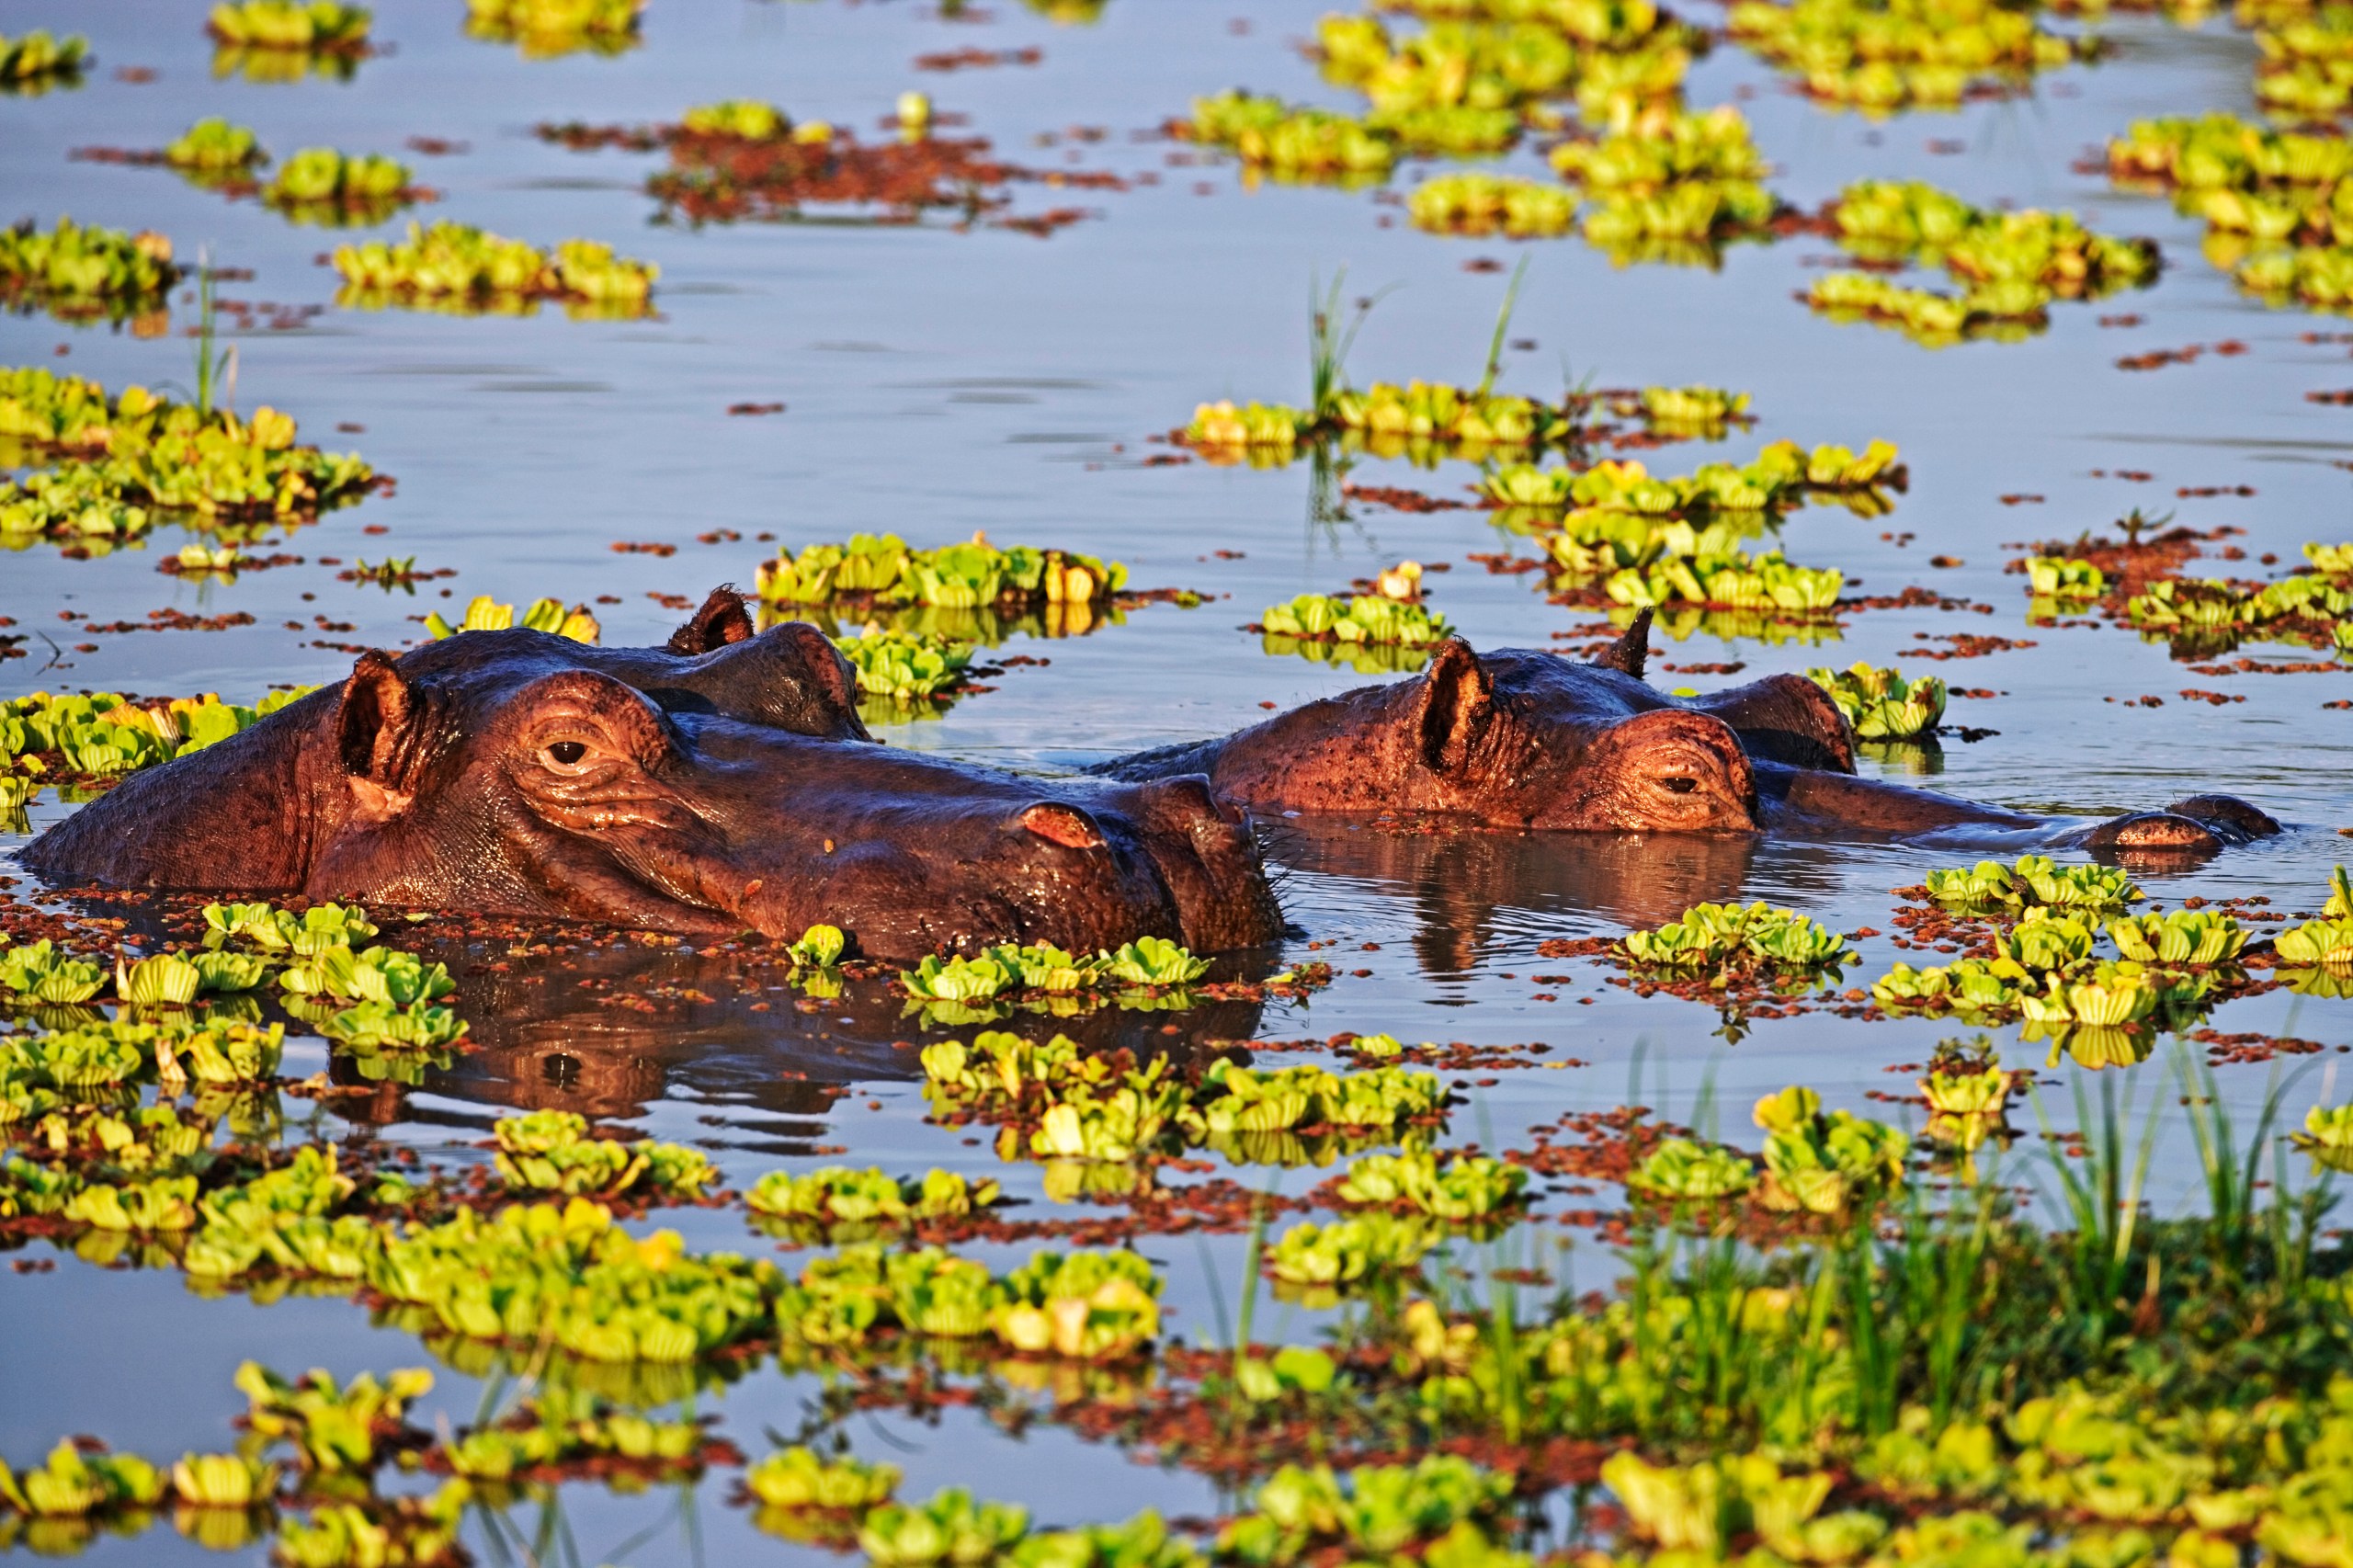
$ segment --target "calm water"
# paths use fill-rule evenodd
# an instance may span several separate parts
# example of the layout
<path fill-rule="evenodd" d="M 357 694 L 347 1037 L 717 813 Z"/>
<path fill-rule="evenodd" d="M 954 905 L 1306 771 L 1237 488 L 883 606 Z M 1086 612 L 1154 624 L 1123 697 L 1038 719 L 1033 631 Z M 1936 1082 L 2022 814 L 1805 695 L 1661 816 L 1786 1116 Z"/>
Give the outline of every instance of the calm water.
<path fill-rule="evenodd" d="M 317 642 L 403 644 L 437 596 L 596 599 L 608 643 L 657 642 L 679 619 L 659 600 L 751 576 L 772 548 L 888 529 L 929 545 L 972 533 L 1121 559 L 1138 584 L 1200 589 L 1201 608 L 1151 608 L 1008 675 L 940 720 L 891 729 L 890 743 L 1045 770 L 1233 727 L 1358 679 L 1264 653 L 1237 626 L 1279 597 L 1346 585 L 1403 557 L 1452 563 L 1435 601 L 1478 646 L 1539 644 L 1579 618 L 1465 557 L 1513 545 L 1476 514 L 1319 509 L 1305 464 L 1270 472 L 1140 463 L 1206 397 L 1305 401 L 1308 282 L 1346 267 L 1351 291 L 1390 287 L 1350 361 L 1356 378 L 1475 380 L 1504 281 L 1462 264 L 1521 247 L 1415 233 L 1362 194 L 1241 186 L 1230 166 L 1175 166 L 1151 128 L 1230 85 L 1346 106 L 1295 51 L 1324 6 L 1294 1 L 1113 0 L 1097 25 L 1060 27 L 1006 0 L 963 21 L 916 5 L 654 0 L 637 51 L 538 62 L 461 36 L 455 3 L 380 5 L 375 37 L 397 46 L 347 84 L 214 82 L 195 4 L 0 4 L 0 31 L 85 29 L 101 62 L 82 90 L 0 101 L 0 213 L 153 228 L 256 276 L 225 293 L 295 305 L 330 302 L 329 237 L 147 170 L 68 162 L 73 147 L 160 145 L 202 114 L 252 125 L 279 157 L 308 144 L 408 155 L 444 199 L 426 210 L 542 244 L 582 233 L 660 264 L 659 320 L 625 324 L 340 312 L 239 338 L 238 402 L 292 411 L 309 440 L 358 450 L 400 483 L 287 545 L 313 562 L 203 588 L 155 573 L 178 535 L 92 562 L 38 548 L 0 558 L 0 612 L 48 635 L 0 670 L 0 695 L 59 687 L 252 699 L 271 682 L 335 680 L 351 658 Z M 2245 35 L 2118 22 L 2109 62 L 2048 76 L 2034 97 L 1874 123 L 1814 108 L 1728 48 L 1693 71 L 1694 106 L 1741 98 L 1784 197 L 1810 209 L 1858 176 L 1930 178 L 1971 199 L 2073 208 L 2096 228 L 2158 237 L 2170 265 L 2154 290 L 2058 309 L 2045 336 L 1928 353 L 1889 332 L 1828 324 L 1794 302 L 1825 242 L 1735 247 L 1720 270 L 1614 267 L 1575 240 L 1534 245 L 1504 388 L 1705 382 L 1753 392 L 1760 423 L 1722 449 L 1737 461 L 1770 439 L 1900 443 L 1913 486 L 1885 521 L 1816 506 L 1790 520 L 1788 553 L 1881 593 L 1921 583 L 1996 611 L 1857 614 L 1826 662 L 1903 663 L 1921 633 L 2029 637 L 2035 647 L 1933 666 L 1957 685 L 1999 691 L 1952 714 L 1998 734 L 1943 748 L 1938 788 L 2015 806 L 2097 815 L 2210 789 L 2247 795 L 2295 826 L 2279 840 L 2145 885 L 2163 901 L 2255 893 L 2312 910 L 2353 815 L 2338 676 L 2203 677 L 2114 627 L 2027 630 L 2011 544 L 2097 529 L 2132 506 L 2243 529 L 2249 556 L 2353 534 L 2353 412 L 2302 398 L 2353 381 L 2345 347 L 2301 340 L 2324 321 L 2260 308 L 2199 256 L 2199 225 L 2072 165 L 2138 116 L 2251 108 Z M 1891 846 L 1398 840 L 1290 824 L 1270 834 L 1290 918 L 1351 971 L 1312 1003 L 1197 1022 L 1196 1033 L 1285 1038 L 1349 1029 L 1486 1044 L 1544 1040 L 1584 1067 L 1505 1074 L 1454 1119 L 1455 1140 L 1509 1144 L 1564 1110 L 1643 1101 L 1681 1112 L 1710 1085 L 1736 1142 L 1752 1096 L 1800 1080 L 1858 1110 L 1952 1027 L 1793 1017 L 1725 1044 L 1710 1009 L 1612 988 L 1590 963 L 1537 958 L 1536 943 L 1659 922 L 1700 898 L 1769 898 L 1847 928 L 1888 926 L 1889 891 L 1950 858 Z M 658 961 L 715 997 L 642 1016 L 569 1004 L 563 974 L 468 977 L 464 1009 L 493 1049 L 349 1131 L 470 1162 L 503 1107 L 565 1105 L 711 1149 L 733 1186 L 839 1147 L 858 1165 L 984 1169 L 1035 1199 L 1038 1177 L 925 1122 L 904 1031 L 887 1011 L 758 1012 L 689 955 Z M 423 1347 L 341 1301 L 199 1301 L 176 1274 L 96 1270 L 64 1257 L 52 1274 L 0 1276 L 0 1455 L 21 1464 L 72 1431 L 157 1457 L 224 1446 L 240 1358 L 351 1372 L 427 1362 Z M 916 85 L 1017 162 L 1160 176 L 1121 193 L 1014 188 L 1017 211 L 1081 202 L 1098 214 L 1050 238 L 926 225 L 656 226 L 640 182 L 655 157 L 563 152 L 528 133 L 542 119 L 648 123 L 732 96 L 863 129 Z M 852 1424 L 859 1452 L 904 1464 L 912 1497 L 950 1483 L 1031 1504 L 1045 1523 L 1214 1508 L 1207 1484 L 1044 1427 L 1021 1439 L 954 1412 L 934 1428 L 883 1415 Z M 688 1498 L 565 1492 L 578 1562 L 595 1562 L 645 1528 L 632 1563 L 788 1553 L 724 1504 L 723 1473 Z M 0 363 L 48 363 L 114 384 L 188 380 L 188 344 L 0 318 Z M 1168 1275 L 1179 1334 L 1213 1333 L 1215 1278 L 1237 1278 L 1238 1246 L 1145 1243 Z M 747 1451 L 800 1424 L 813 1386 L 768 1369 L 726 1390 L 714 1405 Z M 2225 1006 L 2214 1025 L 2353 1042 L 2345 1006 L 2279 994 Z M 1741 676 L 1674 676 L 1700 688 L 1826 661 L 1804 648 L 1697 641 L 1661 652 L 1667 663 L 1745 660 Z M 415 598 L 341 583 L 314 558 L 393 555 L 459 573 Z M 256 617 L 247 629 L 82 638 L 56 612 L 115 621 L 165 607 Z M 920 74 L 914 55 L 963 46 L 1043 49 L 1038 66 Z M 767 1246 L 722 1209 L 671 1218 L 697 1245 Z M 93 1549 L 97 1562 L 174 1562 L 199 1550 L 164 1530 Z M 2229 339 L 2250 351 L 2130 375 L 2119 356 Z M 1472 472 L 1366 462 L 1353 478 L 1452 493 Z M 471 1417 L 475 1385 L 446 1368 L 425 1416 Z M 2234 1102 L 2260 1100 L 2266 1068 L 2224 1074 Z M 2290 1094 L 2293 1114 L 2335 1091 L 2316 1072 Z M 402 153 L 420 134 L 465 143 L 445 158 Z M 1306 1339 L 1314 1324 L 1278 1312 L 1261 1335 Z M 2188 685 L 2245 696 L 2222 708 L 2175 698 Z M 785 1071 L 857 1089 L 832 1105 Z M 324 1048 L 302 1040 L 285 1071 L 317 1071 Z M 729 418 L 729 403 L 774 401 L 781 417 Z M 2177 498 L 2178 488 L 2245 486 L 2254 497 Z M 617 540 L 675 544 L 670 556 L 613 554 Z M 1588 1245 L 1574 1278 L 1598 1284 L 1608 1261 Z M 1865 940 L 1866 980 L 1895 954 Z"/>

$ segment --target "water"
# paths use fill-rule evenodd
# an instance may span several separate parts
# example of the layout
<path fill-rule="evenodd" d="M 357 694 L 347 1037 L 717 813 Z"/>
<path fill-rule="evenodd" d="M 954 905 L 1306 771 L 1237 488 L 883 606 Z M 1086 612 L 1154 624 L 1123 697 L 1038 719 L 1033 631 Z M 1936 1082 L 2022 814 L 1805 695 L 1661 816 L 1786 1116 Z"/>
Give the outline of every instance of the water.
<path fill-rule="evenodd" d="M 1884 594 L 1918 583 L 1995 611 L 1858 613 L 1827 662 L 1903 663 L 1926 633 L 2028 637 L 2036 645 L 1933 667 L 1996 699 L 1955 702 L 1954 720 L 1999 732 L 1935 759 L 1936 788 L 2021 809 L 2098 815 L 2212 789 L 2245 795 L 2292 824 L 2281 838 L 2144 882 L 2161 900 L 2267 895 L 2278 909 L 2313 910 L 2353 807 L 2336 676 L 2199 677 L 2115 627 L 2026 628 L 2013 544 L 2097 530 L 2136 504 L 2281 559 L 2346 532 L 2351 415 L 2302 395 L 2353 381 L 2343 346 L 2301 339 L 2324 321 L 2261 308 L 2200 256 L 2198 224 L 2073 166 L 2136 116 L 2251 108 L 2245 36 L 2118 20 L 2109 62 L 2052 74 L 2031 98 L 1875 122 L 1812 106 L 1737 50 L 1720 49 L 1691 74 L 1693 105 L 1740 100 L 1789 199 L 1810 209 L 1858 176 L 1931 178 L 1970 199 L 2071 208 L 2101 231 L 2154 234 L 2169 264 L 2154 289 L 2054 312 L 2043 336 L 1933 353 L 1796 304 L 1825 241 L 1733 247 L 1721 270 L 1614 267 L 1576 240 L 1523 246 L 1418 234 L 1363 194 L 1242 186 L 1233 169 L 1153 134 L 1194 97 L 1234 85 L 1347 108 L 1297 53 L 1323 6 L 1113 0 L 1095 26 L 1060 26 L 1006 2 L 960 21 L 912 4 L 654 4 L 636 51 L 537 62 L 460 35 L 453 6 L 382 5 L 375 36 L 397 46 L 347 84 L 213 82 L 194 10 L 128 0 L 85 15 L 7 0 L 0 33 L 68 21 L 90 34 L 101 65 L 81 90 L 0 101 L 0 213 L 153 228 L 255 277 L 224 293 L 298 305 L 330 301 L 329 236 L 147 170 L 67 161 L 76 146 L 158 146 L 207 113 L 253 125 L 279 157 L 308 144 L 408 155 L 443 199 L 422 210 L 545 244 L 584 233 L 662 266 L 656 321 L 604 323 L 339 311 L 238 335 L 237 401 L 295 413 L 308 439 L 358 450 L 400 484 L 285 545 L 309 562 L 207 587 L 155 574 L 179 535 L 86 562 L 38 546 L 0 563 L 0 610 L 37 635 L 0 685 L 256 697 L 267 684 L 338 679 L 355 644 L 398 646 L 467 597 L 597 599 L 608 643 L 657 642 L 714 583 L 746 583 L 772 548 L 871 530 L 1060 546 L 1126 561 L 1136 584 L 1200 590 L 1200 608 L 1153 606 L 1086 639 L 1013 649 L 1050 657 L 888 742 L 1026 768 L 1063 769 L 1143 745 L 1219 733 L 1358 679 L 1264 653 L 1236 626 L 1293 593 L 1336 590 L 1403 557 L 1450 563 L 1434 600 L 1477 646 L 1539 645 L 1582 618 L 1465 557 L 1524 545 L 1472 513 L 1318 508 L 1306 464 L 1269 472 L 1142 461 L 1201 399 L 1304 400 L 1306 292 L 1345 266 L 1350 292 L 1387 289 L 1349 362 L 1355 378 L 1474 380 L 1505 280 L 1464 262 L 1530 257 L 1503 387 L 1706 382 L 1753 392 L 1759 424 L 1722 449 L 1738 461 L 1767 440 L 1899 442 L 1913 483 L 1886 520 L 1810 507 L 1785 530 L 1790 555 Z M 1192 1020 L 1188 1036 L 1290 1038 L 1353 1029 L 1487 1045 L 1544 1040 L 1579 1067 L 1498 1072 L 1454 1118 L 1454 1139 L 1513 1147 L 1529 1124 L 1638 1099 L 1679 1115 L 1711 1090 L 1722 1135 L 1748 1143 L 1747 1101 L 1791 1081 L 1864 1111 L 1953 1027 L 1805 1016 L 1760 1022 L 1732 1045 L 1707 1007 L 1628 994 L 1589 960 L 1541 959 L 1536 944 L 1660 922 L 1699 898 L 1771 899 L 1844 928 L 1889 928 L 1890 891 L 1949 858 L 1895 846 L 1417 838 L 1296 823 L 1268 830 L 1290 918 L 1343 973 L 1315 999 Z M 843 1150 L 853 1164 L 984 1170 L 1044 1211 L 1036 1176 L 925 1121 L 907 1029 L 884 1008 L 757 1011 L 733 968 L 693 954 L 527 957 L 493 977 L 486 949 L 459 955 L 482 1054 L 423 1087 L 324 1117 L 323 1131 L 480 1163 L 491 1118 L 510 1107 L 563 1106 L 709 1149 L 733 1186 Z M 417 1342 L 337 1300 L 199 1301 L 170 1272 L 102 1271 L 64 1256 L 53 1273 L 1 1277 L 11 1331 L 0 1354 L 0 1455 L 21 1464 L 72 1431 L 157 1457 L 225 1446 L 239 1359 L 347 1372 L 428 1362 Z M 528 133 L 542 119 L 643 123 L 738 95 L 865 129 L 917 85 L 1015 162 L 1159 176 L 1121 192 L 1013 187 L 1017 213 L 1078 203 L 1092 215 L 1049 238 L 945 224 L 664 227 L 638 186 L 658 157 L 565 152 Z M 1019 1437 L 956 1409 L 930 1426 L 882 1415 L 849 1426 L 860 1452 L 904 1464 L 912 1497 L 949 1483 L 1031 1505 L 1044 1522 L 1218 1511 L 1208 1483 L 1048 1426 Z M 564 1489 L 573 1560 L 592 1562 L 649 1528 L 626 1562 L 725 1561 L 756 1547 L 720 1471 L 690 1499 Z M 0 320 L 0 359 L 153 385 L 189 379 L 189 344 L 15 315 Z M 1211 1337 L 1241 1270 L 1238 1241 L 1140 1243 L 1169 1278 L 1176 1334 Z M 748 1451 L 799 1424 L 814 1384 L 767 1369 L 703 1402 Z M 2343 1006 L 2274 994 L 2223 1006 L 2212 1026 L 2352 1042 Z M 1655 653 L 1665 663 L 1745 662 L 1741 675 L 1661 676 L 1704 689 L 1822 661 L 1813 650 L 1697 640 Z M 411 597 L 341 582 L 319 561 L 392 554 L 458 572 Z M 255 617 L 239 630 L 85 637 L 57 616 L 132 620 L 163 608 Z M 673 989 L 646 1014 L 584 1004 L 567 962 Z M 1043 50 L 1040 65 L 926 74 L 912 56 L 967 45 Z M 1454 494 L 1472 471 L 1367 461 L 1351 478 Z M 767 1246 L 723 1208 L 668 1217 L 696 1245 Z M 95 1562 L 174 1562 L 199 1551 L 165 1530 L 92 1548 Z M 2118 357 L 2229 339 L 2248 352 L 2129 374 Z M 470 1419 L 476 1384 L 445 1368 L 423 1419 Z M 2266 1093 L 2266 1069 L 2234 1067 L 2222 1085 L 2243 1111 Z M 1311 1338 L 1313 1317 L 1276 1312 L 1261 1337 Z M 1881 937 L 1859 942 L 1866 982 L 1897 955 Z M 446 158 L 402 153 L 416 134 L 465 142 Z M 2317 1074 L 2290 1091 L 2292 1113 L 2333 1092 Z M 2177 697 L 2187 684 L 2245 698 L 2222 707 Z M 2191 1173 L 2165 1160 L 2159 1185 L 2178 1202 Z M 324 1048 L 303 1040 L 285 1071 L 324 1067 Z M 730 403 L 775 401 L 781 416 L 730 418 Z M 1578 1282 L 1608 1273 L 1588 1244 Z"/>

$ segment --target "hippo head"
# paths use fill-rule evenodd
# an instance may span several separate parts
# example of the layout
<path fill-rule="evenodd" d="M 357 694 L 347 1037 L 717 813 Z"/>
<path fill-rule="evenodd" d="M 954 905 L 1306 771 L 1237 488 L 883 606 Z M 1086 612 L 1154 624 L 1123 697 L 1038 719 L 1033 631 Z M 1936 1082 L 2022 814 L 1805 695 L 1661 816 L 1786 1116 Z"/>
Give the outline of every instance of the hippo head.
<path fill-rule="evenodd" d="M 1780 676 L 1702 699 L 1675 699 L 1642 680 L 1646 619 L 1595 663 L 1575 662 L 1543 650 L 1497 650 L 1481 655 L 1459 638 L 1442 641 L 1421 675 L 1312 703 L 1205 748 L 1170 748 L 1109 766 L 1114 777 L 1147 777 L 1163 766 L 1209 766 L 1220 791 L 1259 807 L 1353 814 L 1396 811 L 1438 813 L 1509 828 L 1614 832 L 1747 833 L 1763 827 L 1756 763 L 1853 771 L 1852 733 L 1825 692 L 1802 676 Z"/>
<path fill-rule="evenodd" d="M 1638 680 L 1597 680 L 1597 672 L 1542 651 L 1509 650 L 1479 656 L 1460 640 L 1449 640 L 1438 651 L 1414 695 L 1413 763 L 1429 773 L 1448 808 L 1498 824 L 1540 829 L 1699 832 L 1754 830 L 1759 823 L 1755 776 L 1735 732 L 1722 719 L 1654 699 Z"/>
<path fill-rule="evenodd" d="M 1155 934 L 1205 951 L 1257 945 L 1277 936 L 1280 923 L 1246 822 L 1194 777 L 1131 786 L 1032 778 L 859 743 L 848 672 L 822 635 L 805 627 L 742 637 L 702 653 L 586 648 L 531 631 L 470 632 L 401 656 L 364 653 L 341 687 L 314 693 L 236 737 L 132 778 L 34 842 L 26 864 L 51 877 L 152 888 L 307 894 L 390 905 L 585 920 L 684 934 L 797 937 L 813 923 L 840 926 L 866 956 L 893 960 L 1013 939 L 1090 949 Z"/>

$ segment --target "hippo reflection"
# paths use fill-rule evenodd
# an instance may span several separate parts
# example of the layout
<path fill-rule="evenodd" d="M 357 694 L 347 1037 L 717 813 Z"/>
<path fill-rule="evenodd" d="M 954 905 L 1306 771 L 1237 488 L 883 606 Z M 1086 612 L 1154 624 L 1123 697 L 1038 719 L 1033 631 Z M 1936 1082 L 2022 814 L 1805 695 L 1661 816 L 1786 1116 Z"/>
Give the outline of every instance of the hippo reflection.
<path fill-rule="evenodd" d="M 976 1028 L 1010 1028 L 1045 1038 L 1060 1032 L 1096 1051 L 1124 1047 L 1139 1056 L 1201 1054 L 1257 1033 L 1260 1004 L 1245 1000 L 1210 1000 L 1175 1013 L 1103 1006 L 1063 1017 L 1017 1012 L 1009 1021 L 950 1028 L 904 1015 L 904 999 L 874 984 L 850 984 L 840 996 L 808 1002 L 754 955 L 722 946 L 711 951 L 610 944 L 512 960 L 504 971 L 469 963 L 460 946 L 427 944 L 422 955 L 448 962 L 460 985 L 453 1004 L 472 1025 L 468 1041 L 478 1048 L 424 1075 L 423 1087 L 438 1096 L 509 1110 L 562 1109 L 600 1119 L 629 1119 L 681 1092 L 722 1115 L 731 1144 L 780 1155 L 807 1154 L 809 1141 L 824 1142 L 834 1099 L 843 1085 L 920 1079 L 919 1047 L 943 1038 L 971 1040 Z"/>
<path fill-rule="evenodd" d="M 1149 750 L 1097 766 L 1098 774 L 1132 781 L 1202 773 L 1220 793 L 1256 808 L 1328 814 L 1423 813 L 1502 827 L 1601 832 L 1747 833 L 1772 827 L 1912 835 L 2038 835 L 2043 842 L 2137 851 L 2197 851 L 2279 832 L 2277 822 L 2231 797 L 2203 796 L 2086 827 L 1854 777 L 1854 736 L 1833 700 L 1811 680 L 1788 674 L 1698 699 L 1671 698 L 1643 681 L 1649 623 L 1647 611 L 1599 661 L 1582 665 L 1540 649 L 1475 653 L 1460 638 L 1444 641 L 1421 676 L 1314 701 L 1226 737 Z"/>
<path fill-rule="evenodd" d="M 896 960 L 1013 939 L 1091 950 L 1154 934 L 1206 952 L 1259 946 L 1279 934 L 1279 918 L 1246 821 L 1195 778 L 1131 784 L 1040 779 L 859 744 L 851 672 L 814 628 L 784 626 L 756 636 L 718 595 L 666 650 L 597 650 L 533 631 L 469 632 L 400 656 L 364 653 L 341 687 L 313 693 L 233 738 L 131 778 L 33 842 L 23 861 L 49 879 L 150 889 L 358 899 L 371 903 L 602 922 L 683 935 L 794 937 L 819 921 L 842 926 L 863 955 Z"/>

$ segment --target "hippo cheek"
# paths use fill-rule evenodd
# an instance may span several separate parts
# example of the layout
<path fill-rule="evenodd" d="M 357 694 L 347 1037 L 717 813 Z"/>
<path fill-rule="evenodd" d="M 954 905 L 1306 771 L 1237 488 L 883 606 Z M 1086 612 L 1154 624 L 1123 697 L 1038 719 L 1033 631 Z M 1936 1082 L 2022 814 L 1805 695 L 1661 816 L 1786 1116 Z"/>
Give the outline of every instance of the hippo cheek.
<path fill-rule="evenodd" d="M 1566 785 L 1531 825 L 1568 829 L 1672 832 L 1756 832 L 1761 826 L 1754 773 L 1735 733 L 1720 719 L 1683 710 L 1659 710 L 1622 721 L 1597 736 L 1574 763 Z"/>
<path fill-rule="evenodd" d="M 1135 817 L 1143 833 L 1144 849 L 1176 901 L 1185 943 L 1198 953 L 1259 946 L 1277 938 L 1282 925 L 1245 812 L 1217 796 L 1204 776 L 1187 775 L 1145 785 L 1137 790 Z"/>

